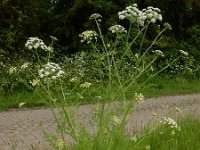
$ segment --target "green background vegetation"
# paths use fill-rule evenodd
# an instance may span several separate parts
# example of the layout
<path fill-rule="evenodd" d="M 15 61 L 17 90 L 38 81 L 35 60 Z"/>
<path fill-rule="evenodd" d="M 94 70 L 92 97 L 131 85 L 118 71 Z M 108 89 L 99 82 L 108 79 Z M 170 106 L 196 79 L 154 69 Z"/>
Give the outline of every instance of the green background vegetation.
<path fill-rule="evenodd" d="M 52 35 L 58 38 L 58 42 L 54 46 L 54 53 L 51 59 L 55 62 L 62 62 L 65 69 L 70 75 L 79 76 L 82 72 L 86 72 L 86 76 L 84 77 L 84 81 L 90 81 L 91 77 L 95 78 L 95 70 L 99 67 L 98 61 L 101 61 L 99 55 L 95 57 L 93 52 L 90 53 L 91 47 L 80 44 L 79 34 L 88 29 L 95 30 L 96 26 L 95 23 L 88 19 L 91 14 L 97 12 L 103 16 L 101 28 L 106 41 L 110 37 L 107 28 L 115 24 L 121 24 L 128 29 L 129 25 L 128 22 L 118 21 L 118 17 L 117 12 L 122 10 L 130 4 L 137 3 L 140 9 L 146 8 L 147 6 L 151 6 L 160 8 L 163 16 L 163 20 L 160 24 L 162 30 L 164 22 L 169 22 L 173 29 L 164 33 L 154 44 L 153 49 L 160 49 L 165 54 L 166 58 L 158 58 L 156 62 L 145 76 L 142 76 L 140 80 L 144 80 L 149 77 L 151 73 L 154 73 L 161 69 L 174 59 L 179 56 L 178 50 L 182 49 L 189 52 L 189 57 L 181 59 L 158 75 L 158 77 L 147 83 L 147 87 L 141 88 L 141 92 L 146 96 L 156 96 L 161 95 L 182 93 L 199 92 L 199 79 L 200 71 L 199 67 L 200 57 L 200 0 L 178 0 L 175 2 L 172 0 L 163 0 L 161 1 L 155 0 L 70 0 L 2 0 L 0 3 L 0 78 L 0 100 L 2 109 L 13 107 L 17 107 L 20 102 L 25 101 L 30 106 L 34 106 L 43 105 L 43 102 L 37 99 L 32 90 L 28 89 L 23 83 L 32 80 L 33 76 L 27 76 L 29 70 L 19 71 L 15 74 L 10 75 L 8 71 L 11 66 L 20 66 L 25 62 L 33 62 L 31 72 L 36 73 L 36 67 L 34 63 L 37 62 L 36 57 L 29 50 L 25 50 L 24 44 L 30 36 L 42 38 L 45 43 L 50 43 L 51 40 L 49 36 Z M 160 31 L 157 25 L 151 25 L 144 42 L 148 46 Z M 68 62 L 61 60 L 67 56 L 71 56 Z M 72 55 L 74 54 L 85 50 L 86 54 L 81 53 L 77 55 Z M 137 50 L 139 43 L 137 40 L 135 45 Z M 148 54 L 147 61 L 152 58 Z M 126 77 L 126 71 L 122 76 Z M 98 60 L 95 63 L 91 60 Z M 191 73 L 188 69 L 193 69 Z M 8 95 L 10 95 L 10 100 L 8 100 Z M 174 84 L 181 85 L 176 87 Z M 128 70 L 131 67 L 127 65 Z M 68 82 L 68 78 L 64 81 Z M 23 91 L 26 93 L 19 93 Z M 42 52 L 40 55 L 44 55 Z M 141 84 L 143 81 L 139 81 Z M 16 97 L 16 92 L 18 96 Z"/>
<path fill-rule="evenodd" d="M 24 44 L 28 37 L 33 36 L 37 36 L 46 41 L 49 41 L 49 35 L 53 35 L 59 39 L 59 42 L 57 46 L 57 52 L 64 55 L 74 53 L 83 49 L 80 44 L 78 35 L 86 29 L 95 27 L 96 26 L 87 19 L 92 13 L 96 12 L 100 13 L 103 17 L 102 29 L 105 34 L 107 32 L 107 28 L 117 22 L 117 12 L 121 10 L 130 4 L 136 2 L 139 6 L 140 9 L 150 6 L 161 8 L 164 20 L 162 22 L 169 22 L 174 30 L 164 34 L 157 44 L 157 47 L 166 51 L 173 51 L 175 49 L 183 49 L 190 52 L 195 58 L 199 59 L 200 54 L 199 50 L 200 46 L 200 30 L 199 25 L 200 21 L 199 17 L 200 13 L 200 0 L 161 0 L 163 1 L 155 0 L 82 0 L 22 0 L 2 0 L 0 3 L 0 48 L 1 60 L 4 57 L 9 57 L 18 55 L 22 56 L 25 55 L 24 48 Z M 154 38 L 156 29 L 152 29 L 147 38 Z"/>

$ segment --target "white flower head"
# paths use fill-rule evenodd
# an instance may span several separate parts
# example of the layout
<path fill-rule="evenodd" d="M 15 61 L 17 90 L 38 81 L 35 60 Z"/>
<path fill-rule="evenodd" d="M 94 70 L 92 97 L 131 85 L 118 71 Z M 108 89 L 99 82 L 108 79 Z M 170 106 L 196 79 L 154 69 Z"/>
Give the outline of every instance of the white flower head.
<path fill-rule="evenodd" d="M 51 52 L 53 52 L 54 48 L 52 46 L 48 46 L 46 49 L 46 51 Z"/>
<path fill-rule="evenodd" d="M 179 50 L 179 51 L 182 55 L 187 56 L 189 55 L 188 52 L 187 52 L 183 50 Z"/>
<path fill-rule="evenodd" d="M 92 84 L 88 82 L 86 82 L 82 84 L 79 86 L 82 88 L 89 88 Z"/>
<path fill-rule="evenodd" d="M 168 117 L 167 119 L 167 117 L 163 117 L 163 120 L 161 122 L 162 124 L 167 126 L 173 129 L 181 130 L 180 129 L 180 128 L 174 119 Z"/>
<path fill-rule="evenodd" d="M 20 104 L 19 102 L 19 108 L 23 107 L 26 103 L 25 102 L 21 102 Z"/>
<path fill-rule="evenodd" d="M 54 81 L 58 79 L 64 75 L 65 73 L 58 64 L 51 62 L 50 62 L 46 64 L 42 66 L 42 67 L 38 72 L 40 78 L 42 78 L 52 80 Z"/>
<path fill-rule="evenodd" d="M 172 30 L 172 28 L 170 24 L 168 23 L 164 23 L 164 27 L 169 30 Z"/>
<path fill-rule="evenodd" d="M 92 14 L 89 18 L 90 20 L 94 19 L 98 21 L 98 22 L 102 22 L 101 21 L 102 16 L 98 13 L 96 13 Z"/>
<path fill-rule="evenodd" d="M 29 49 L 30 50 L 35 49 L 35 50 L 40 48 L 41 49 L 45 50 L 46 52 L 47 47 L 44 43 L 43 40 L 42 40 L 37 37 L 29 37 L 26 43 L 25 42 L 25 47 Z"/>
<path fill-rule="evenodd" d="M 121 124 L 119 123 L 121 122 L 118 116 L 112 116 L 112 120 L 115 125 Z"/>
<path fill-rule="evenodd" d="M 10 67 L 9 72 L 8 70 L 9 74 L 17 73 L 15 72 L 17 72 L 17 68 L 15 67 Z"/>
<path fill-rule="evenodd" d="M 79 35 L 80 39 L 81 37 L 81 41 L 82 43 L 86 41 L 88 44 L 92 42 L 92 40 L 93 40 L 97 41 L 97 37 L 98 35 L 95 31 L 89 30 L 87 30 L 85 31 L 80 34 Z"/>
<path fill-rule="evenodd" d="M 156 23 L 157 20 L 162 21 L 162 15 L 159 13 L 161 12 L 159 8 L 155 8 L 151 6 L 147 7 L 146 9 L 140 10 L 137 8 L 137 4 L 132 4 L 134 5 L 127 6 L 125 10 L 118 12 L 119 19 L 122 20 L 127 19 L 132 22 L 136 22 L 138 25 L 143 26 L 144 26 L 145 22 L 147 21 L 152 23 Z"/>
<path fill-rule="evenodd" d="M 69 80 L 71 82 L 77 82 L 79 80 L 78 77 L 74 77 Z"/>
<path fill-rule="evenodd" d="M 149 21 L 153 23 L 156 23 L 157 20 L 162 21 L 162 17 L 161 13 L 160 15 L 161 11 L 159 8 L 155 8 L 151 6 L 148 7 L 142 11 L 146 14 L 144 15 L 148 17 L 146 18 L 148 22 Z"/>
<path fill-rule="evenodd" d="M 132 22 L 136 22 L 141 26 L 145 25 L 144 24 L 145 18 L 144 20 L 145 16 L 145 13 L 144 13 L 137 8 L 137 4 L 132 4 L 134 5 L 131 5 L 127 7 L 126 8 L 126 9 L 119 12 L 118 13 L 119 19 L 122 20 L 127 19 Z"/>
<path fill-rule="evenodd" d="M 58 39 L 56 37 L 52 36 L 49 37 L 54 41 L 58 41 Z"/>
<path fill-rule="evenodd" d="M 28 62 L 24 63 L 21 67 L 21 69 L 24 69 L 28 67 L 30 63 Z"/>
<path fill-rule="evenodd" d="M 108 30 L 112 32 L 113 33 L 127 33 L 127 31 L 123 26 L 119 25 L 113 25 L 115 26 L 111 26 Z"/>
<path fill-rule="evenodd" d="M 30 83 L 32 86 L 36 86 L 40 84 L 40 80 L 38 79 L 32 79 L 34 80 L 30 81 Z"/>
<path fill-rule="evenodd" d="M 159 50 L 155 50 L 155 52 L 154 50 L 155 54 L 159 55 L 157 56 L 162 56 L 163 57 L 164 56 L 163 52 Z"/>
<path fill-rule="evenodd" d="M 144 99 L 144 97 L 142 93 L 135 93 L 134 99 L 137 101 L 143 101 Z"/>
<path fill-rule="evenodd" d="M 138 141 L 136 140 L 138 140 L 136 136 L 132 136 L 130 139 L 131 141 L 136 142 Z"/>

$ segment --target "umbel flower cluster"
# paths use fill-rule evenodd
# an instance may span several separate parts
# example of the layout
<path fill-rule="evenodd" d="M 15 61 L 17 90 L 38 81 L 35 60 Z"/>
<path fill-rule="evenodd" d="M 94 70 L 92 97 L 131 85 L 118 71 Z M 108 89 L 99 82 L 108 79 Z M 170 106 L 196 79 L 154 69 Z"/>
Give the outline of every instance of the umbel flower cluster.
<path fill-rule="evenodd" d="M 40 78 L 43 79 L 57 80 L 58 79 L 64 75 L 64 72 L 58 64 L 51 62 L 50 62 L 46 64 L 41 67 L 43 68 L 38 71 L 39 75 Z"/>
<path fill-rule="evenodd" d="M 143 101 L 144 99 L 144 95 L 141 93 L 135 93 L 134 99 L 137 101 Z"/>
<path fill-rule="evenodd" d="M 89 20 L 95 19 L 99 22 L 101 22 L 101 20 L 102 16 L 100 14 L 96 13 L 95 13 L 91 15 L 89 19 L 91 19 Z"/>
<path fill-rule="evenodd" d="M 126 7 L 126 9 L 122 11 L 118 12 L 119 19 L 122 20 L 127 19 L 131 21 L 132 22 L 137 22 L 140 26 L 144 26 L 145 22 L 150 22 L 155 23 L 157 20 L 162 21 L 162 15 L 159 13 L 161 12 L 159 8 L 155 8 L 151 6 L 147 7 L 146 9 L 140 10 L 137 8 L 137 4 L 133 4 L 133 5 Z"/>
<path fill-rule="evenodd" d="M 108 30 L 112 32 L 113 33 L 127 33 L 127 31 L 123 26 L 119 25 L 113 25 L 115 26 L 111 26 Z"/>
<path fill-rule="evenodd" d="M 168 117 L 167 119 L 167 117 L 163 117 L 163 121 L 161 121 L 161 123 L 170 127 L 170 128 L 180 130 L 180 128 L 174 119 Z"/>
<path fill-rule="evenodd" d="M 41 49 L 46 51 L 47 50 L 47 46 L 45 44 L 42 39 L 40 39 L 37 37 L 29 37 L 26 43 L 25 42 L 25 47 L 31 50 L 34 49 L 35 49 L 35 50 L 40 48 Z"/>
<path fill-rule="evenodd" d="M 87 43 L 88 45 L 91 41 L 92 43 L 92 39 L 93 40 L 97 41 L 97 37 L 98 35 L 95 31 L 89 30 L 84 31 L 83 33 L 79 34 L 80 39 L 81 37 L 81 42 L 83 42 L 87 41 Z"/>

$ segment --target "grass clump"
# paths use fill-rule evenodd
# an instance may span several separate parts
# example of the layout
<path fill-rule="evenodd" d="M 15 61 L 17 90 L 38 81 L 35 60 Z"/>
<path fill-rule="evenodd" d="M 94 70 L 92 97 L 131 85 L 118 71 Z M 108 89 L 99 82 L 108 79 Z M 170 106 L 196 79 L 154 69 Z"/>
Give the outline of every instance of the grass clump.
<path fill-rule="evenodd" d="M 79 134 L 80 137 L 77 143 L 71 145 L 66 142 L 59 139 L 54 139 L 53 145 L 55 149 L 70 150 L 170 150 L 183 150 L 181 149 L 188 150 L 199 150 L 200 145 L 199 141 L 200 137 L 200 120 L 192 115 L 188 115 L 185 117 L 179 117 L 176 122 L 173 118 L 165 117 L 156 123 L 156 126 L 144 129 L 139 134 L 130 136 L 127 135 L 118 123 L 120 121 L 118 117 L 114 116 L 113 117 L 114 124 L 112 124 L 112 128 L 109 128 L 110 132 L 106 132 L 107 129 L 103 130 L 102 135 L 95 134 L 91 135 L 84 131 Z"/>
<path fill-rule="evenodd" d="M 153 130 L 144 132 L 144 134 L 140 137 L 138 142 L 136 144 L 136 150 L 144 149 L 146 145 L 148 145 L 150 149 L 157 150 L 183 150 L 191 150 L 191 149 L 195 150 L 199 150 L 200 146 L 199 139 L 200 141 L 200 129 L 199 131 L 200 124 L 200 120 L 196 117 L 190 115 L 190 116 L 183 117 L 178 119 L 177 124 L 178 124 L 180 128 L 179 130 L 175 130 L 169 127 L 166 127 L 166 125 L 161 125 Z"/>

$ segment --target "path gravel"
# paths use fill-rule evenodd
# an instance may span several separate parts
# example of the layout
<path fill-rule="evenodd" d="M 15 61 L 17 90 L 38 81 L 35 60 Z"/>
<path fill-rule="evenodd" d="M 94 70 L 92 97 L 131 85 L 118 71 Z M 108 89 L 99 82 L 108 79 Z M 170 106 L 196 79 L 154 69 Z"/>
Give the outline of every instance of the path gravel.
<path fill-rule="evenodd" d="M 35 149 L 39 150 L 52 149 L 48 145 L 44 137 L 44 131 L 53 134 L 57 135 L 56 131 L 57 127 L 54 118 L 50 109 L 46 108 L 37 108 L 39 109 L 23 110 L 19 109 L 15 109 L 4 112 L 0 112 L 0 150 L 10 150 L 14 149 L 19 150 L 28 150 Z M 170 114 L 175 116 L 175 109 L 180 108 L 182 112 L 182 114 L 180 112 L 178 113 L 182 115 L 187 113 L 191 113 L 200 114 L 200 94 L 192 94 L 190 95 L 172 96 L 168 96 L 155 98 L 151 98 L 147 99 L 142 103 L 138 104 L 134 112 L 129 116 L 127 126 L 127 130 L 131 133 L 135 133 L 139 132 L 141 128 L 152 120 L 157 113 L 158 118 L 159 117 L 165 116 Z M 77 120 L 82 123 L 83 123 L 87 126 L 91 120 L 93 112 L 94 105 L 82 105 L 77 110 Z M 76 110 L 73 106 L 71 109 Z M 57 109 L 55 113 L 58 113 Z"/>

